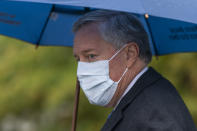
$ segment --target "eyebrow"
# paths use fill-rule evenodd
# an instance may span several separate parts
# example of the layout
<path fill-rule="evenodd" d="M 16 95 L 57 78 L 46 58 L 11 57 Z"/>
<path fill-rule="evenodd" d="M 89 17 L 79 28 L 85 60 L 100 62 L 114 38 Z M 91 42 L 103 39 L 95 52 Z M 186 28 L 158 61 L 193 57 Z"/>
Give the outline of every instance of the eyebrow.
<path fill-rule="evenodd" d="M 95 51 L 95 49 L 86 49 L 88 50 L 84 50 L 81 52 L 86 53 L 91 51 Z"/>
<path fill-rule="evenodd" d="M 82 53 L 87 53 L 93 51 L 95 51 L 95 49 L 85 49 L 87 50 L 83 50 Z M 77 55 L 75 54 L 72 55 L 75 57 L 77 57 Z"/>

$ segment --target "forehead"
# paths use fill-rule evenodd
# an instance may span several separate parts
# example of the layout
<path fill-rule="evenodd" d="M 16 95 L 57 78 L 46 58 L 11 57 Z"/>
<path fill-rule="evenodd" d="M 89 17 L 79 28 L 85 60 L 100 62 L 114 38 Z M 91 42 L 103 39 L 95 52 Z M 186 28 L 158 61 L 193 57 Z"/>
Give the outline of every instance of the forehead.
<path fill-rule="evenodd" d="M 102 37 L 98 29 L 98 25 L 95 23 L 91 24 L 90 24 L 83 27 L 78 30 L 75 35 L 74 42 L 73 50 L 74 54 L 78 54 L 84 51 L 84 50 L 93 49 L 97 50 L 98 51 L 102 51 L 106 49 L 109 49 L 114 48 L 110 43 L 105 41 Z"/>

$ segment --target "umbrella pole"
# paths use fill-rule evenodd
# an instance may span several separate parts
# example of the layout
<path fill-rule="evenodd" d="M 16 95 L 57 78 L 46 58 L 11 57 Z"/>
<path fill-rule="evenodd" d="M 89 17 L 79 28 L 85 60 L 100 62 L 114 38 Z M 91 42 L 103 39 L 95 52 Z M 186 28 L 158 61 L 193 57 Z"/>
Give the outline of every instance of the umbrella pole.
<path fill-rule="evenodd" d="M 77 80 L 76 84 L 75 99 L 74 107 L 73 112 L 72 123 L 72 127 L 71 131 L 76 131 L 77 123 L 78 108 L 79 102 L 80 87 L 78 80 Z"/>

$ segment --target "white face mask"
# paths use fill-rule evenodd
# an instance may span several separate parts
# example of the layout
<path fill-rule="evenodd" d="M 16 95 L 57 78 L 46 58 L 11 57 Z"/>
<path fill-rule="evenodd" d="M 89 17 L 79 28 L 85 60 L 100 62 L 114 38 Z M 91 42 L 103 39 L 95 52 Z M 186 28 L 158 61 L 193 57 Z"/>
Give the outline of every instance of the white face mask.
<path fill-rule="evenodd" d="M 106 106 L 111 100 L 118 86 L 118 84 L 128 69 L 126 67 L 126 69 L 119 80 L 119 81 L 116 82 L 111 79 L 109 75 L 109 62 L 126 46 L 123 46 L 120 50 L 113 55 L 109 60 L 101 60 L 94 62 L 89 62 L 91 63 L 85 62 L 80 62 L 79 60 L 78 65 L 77 74 L 80 85 L 89 101 L 92 104 L 103 106 Z"/>

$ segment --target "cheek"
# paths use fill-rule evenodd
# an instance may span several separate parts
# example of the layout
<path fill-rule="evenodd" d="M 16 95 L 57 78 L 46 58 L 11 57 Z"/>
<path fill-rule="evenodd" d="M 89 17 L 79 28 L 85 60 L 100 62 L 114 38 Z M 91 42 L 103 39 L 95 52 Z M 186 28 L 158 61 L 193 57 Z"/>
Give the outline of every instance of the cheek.
<path fill-rule="evenodd" d="M 125 70 L 127 66 L 126 67 L 127 62 L 126 64 L 126 59 L 122 59 L 121 58 L 117 59 L 112 59 L 114 60 L 110 61 L 109 65 L 110 77 L 113 81 L 118 81 L 122 75 Z"/>

